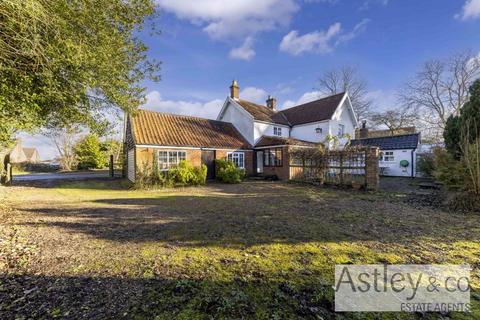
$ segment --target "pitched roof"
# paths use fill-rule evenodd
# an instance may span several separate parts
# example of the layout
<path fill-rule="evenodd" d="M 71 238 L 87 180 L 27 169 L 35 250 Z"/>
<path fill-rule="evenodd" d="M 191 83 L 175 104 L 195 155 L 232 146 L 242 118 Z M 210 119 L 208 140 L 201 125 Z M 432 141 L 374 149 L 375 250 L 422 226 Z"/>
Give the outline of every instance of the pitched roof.
<path fill-rule="evenodd" d="M 132 131 L 136 145 L 156 145 L 167 146 L 190 147 L 204 147 L 234 149 L 247 149 L 252 147 L 243 137 L 231 123 L 195 117 L 162 113 L 144 110 L 140 110 L 135 116 L 131 117 Z"/>
<path fill-rule="evenodd" d="M 419 141 L 419 133 L 414 134 L 402 135 L 384 137 L 372 138 L 360 139 L 356 139 L 351 141 L 351 145 L 356 146 L 360 145 L 365 146 L 373 146 L 378 147 L 382 150 L 408 149 L 413 149 L 417 148 Z"/>
<path fill-rule="evenodd" d="M 23 148 L 23 151 L 25 155 L 28 159 L 31 159 L 37 151 L 37 149 L 35 148 Z"/>
<path fill-rule="evenodd" d="M 239 99 L 235 101 L 256 120 L 280 124 L 289 125 L 289 123 L 285 117 L 279 112 L 276 112 L 269 108 L 265 106 L 257 104 L 244 100 Z"/>
<path fill-rule="evenodd" d="M 303 146 L 314 147 L 318 145 L 317 143 L 310 142 L 302 140 L 291 138 L 280 137 L 272 136 L 262 136 L 255 146 L 256 147 L 274 146 L 281 145 Z"/>
<path fill-rule="evenodd" d="M 287 118 L 291 125 L 296 125 L 331 119 L 338 106 L 342 100 L 346 92 L 341 93 L 337 94 L 304 104 L 280 111 L 283 115 Z"/>
<path fill-rule="evenodd" d="M 296 125 L 320 121 L 331 119 L 333 115 L 344 96 L 345 92 L 337 94 L 304 104 L 279 111 L 274 111 L 268 107 L 240 99 L 235 101 L 256 120 L 287 125 Z"/>

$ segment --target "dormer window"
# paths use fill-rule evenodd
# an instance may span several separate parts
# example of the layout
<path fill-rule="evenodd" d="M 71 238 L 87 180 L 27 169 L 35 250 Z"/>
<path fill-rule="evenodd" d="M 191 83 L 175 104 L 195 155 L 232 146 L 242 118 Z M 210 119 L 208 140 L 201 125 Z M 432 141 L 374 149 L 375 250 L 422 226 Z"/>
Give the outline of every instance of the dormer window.
<path fill-rule="evenodd" d="M 282 128 L 280 127 L 274 127 L 273 130 L 275 136 L 282 136 Z"/>

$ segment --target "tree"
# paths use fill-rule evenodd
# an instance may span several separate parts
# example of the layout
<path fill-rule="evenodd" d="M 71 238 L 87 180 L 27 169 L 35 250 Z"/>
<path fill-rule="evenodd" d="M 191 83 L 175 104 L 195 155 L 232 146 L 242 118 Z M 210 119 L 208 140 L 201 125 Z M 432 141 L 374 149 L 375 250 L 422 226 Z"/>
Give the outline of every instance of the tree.
<path fill-rule="evenodd" d="M 451 115 L 448 119 L 445 127 L 444 136 L 445 144 L 448 151 L 458 160 L 462 154 L 461 146 L 465 145 L 464 140 L 466 139 L 469 144 L 473 144 L 480 136 L 480 79 L 474 82 L 469 89 L 469 99 L 460 110 L 458 115 Z"/>
<path fill-rule="evenodd" d="M 158 80 L 156 73 L 159 67 L 158 63 L 147 58 L 145 44 L 136 36 L 136 32 L 142 28 L 146 19 L 155 14 L 155 0 L 2 0 L 0 7 L 0 147 L 8 144 L 15 133 L 21 130 L 33 131 L 45 125 L 61 128 L 75 123 L 93 127 L 100 122 L 106 109 L 118 108 L 125 111 L 134 111 L 144 101 L 144 89 L 139 83 L 146 78 Z"/>
<path fill-rule="evenodd" d="M 317 88 L 321 93 L 323 95 L 331 95 L 343 92 L 348 91 L 356 115 L 358 120 L 366 119 L 368 115 L 373 102 L 368 96 L 367 83 L 364 79 L 361 78 L 355 68 L 348 66 L 343 66 L 343 67 L 325 72 L 318 80 L 318 84 Z"/>
<path fill-rule="evenodd" d="M 370 115 L 370 119 L 374 125 L 379 126 L 385 126 L 393 133 L 398 129 L 403 127 L 412 126 L 415 124 L 416 115 L 408 108 L 401 108 L 394 110 L 388 110 L 381 112 L 375 112 Z"/>
<path fill-rule="evenodd" d="M 122 142 L 113 139 L 109 139 L 101 143 L 101 151 L 109 158 L 110 155 L 113 155 L 113 161 L 115 162 L 119 162 L 121 158 L 122 152 Z"/>
<path fill-rule="evenodd" d="M 52 128 L 43 131 L 43 135 L 49 138 L 54 144 L 57 150 L 59 157 L 60 165 L 63 170 L 70 171 L 74 169 L 77 164 L 77 161 L 74 149 L 80 129 L 75 126 L 68 126 L 63 128 Z"/>
<path fill-rule="evenodd" d="M 462 106 L 468 101 L 470 94 L 468 89 L 472 84 L 474 80 L 480 76 L 480 57 L 474 55 L 469 52 L 465 52 L 453 56 L 445 60 L 432 60 L 427 62 L 405 86 L 400 95 L 404 103 L 418 111 L 421 115 L 422 120 L 427 126 L 432 127 L 438 131 L 443 131 L 450 115 L 457 116 Z"/>
<path fill-rule="evenodd" d="M 89 134 L 75 145 L 74 149 L 78 164 L 78 169 L 98 169 L 105 168 L 108 164 L 108 158 L 105 152 L 101 151 L 101 144 L 97 135 L 95 134 Z"/>

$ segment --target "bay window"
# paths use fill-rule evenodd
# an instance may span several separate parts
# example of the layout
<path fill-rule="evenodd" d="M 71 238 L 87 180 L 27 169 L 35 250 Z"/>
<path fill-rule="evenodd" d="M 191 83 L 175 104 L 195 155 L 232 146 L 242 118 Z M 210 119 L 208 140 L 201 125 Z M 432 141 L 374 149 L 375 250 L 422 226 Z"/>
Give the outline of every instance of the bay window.
<path fill-rule="evenodd" d="M 282 148 L 271 148 L 267 149 L 264 149 L 264 166 L 269 167 L 279 167 L 283 166 L 283 157 Z"/>

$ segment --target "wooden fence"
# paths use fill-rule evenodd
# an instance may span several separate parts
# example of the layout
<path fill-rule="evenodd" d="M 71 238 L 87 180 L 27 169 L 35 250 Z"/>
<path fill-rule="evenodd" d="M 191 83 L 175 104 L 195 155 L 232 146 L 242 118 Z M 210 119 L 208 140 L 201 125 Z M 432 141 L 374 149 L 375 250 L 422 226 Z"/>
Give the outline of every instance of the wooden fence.
<path fill-rule="evenodd" d="M 311 149 L 300 149 L 292 150 L 290 157 L 290 179 L 320 184 L 355 187 L 353 188 L 377 189 L 379 180 L 378 157 L 378 148 L 355 147 L 342 150 L 332 150 L 322 151 Z"/>

